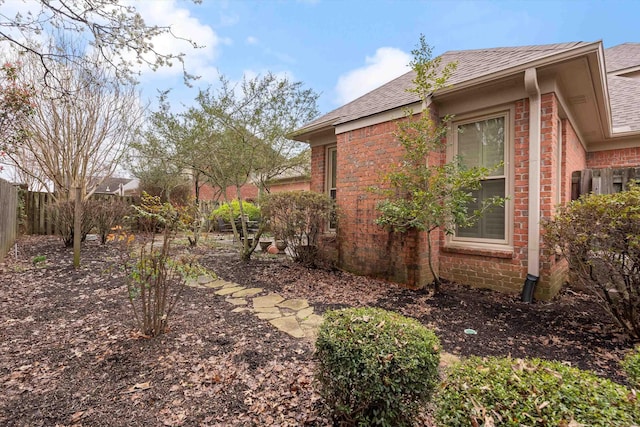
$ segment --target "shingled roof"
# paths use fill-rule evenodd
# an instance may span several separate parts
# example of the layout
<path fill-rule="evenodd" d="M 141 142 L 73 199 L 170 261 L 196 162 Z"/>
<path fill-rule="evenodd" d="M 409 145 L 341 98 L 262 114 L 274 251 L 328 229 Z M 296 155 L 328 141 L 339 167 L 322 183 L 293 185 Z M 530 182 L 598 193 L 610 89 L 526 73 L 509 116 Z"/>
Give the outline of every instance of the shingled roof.
<path fill-rule="evenodd" d="M 513 47 L 507 47 L 446 52 L 442 56 L 442 64 L 458 62 L 457 68 L 449 80 L 449 84 L 454 85 L 497 72 L 519 66 L 589 44 L 584 42 L 571 42 L 567 43 Z M 345 105 L 334 110 L 303 126 L 298 132 L 303 133 L 323 123 L 337 125 L 392 109 L 411 104 L 420 100 L 415 94 L 406 92 L 411 85 L 415 73 L 411 71 L 395 79 Z"/>
<path fill-rule="evenodd" d="M 640 131 L 640 79 L 635 79 L 610 75 L 608 75 L 608 82 L 610 102 L 612 113 L 613 127 L 614 133 L 621 132 Z"/>
<path fill-rule="evenodd" d="M 625 43 L 606 49 L 605 52 L 605 57 L 606 69 L 608 73 L 615 73 L 619 71 L 631 68 L 640 67 L 640 43 Z"/>

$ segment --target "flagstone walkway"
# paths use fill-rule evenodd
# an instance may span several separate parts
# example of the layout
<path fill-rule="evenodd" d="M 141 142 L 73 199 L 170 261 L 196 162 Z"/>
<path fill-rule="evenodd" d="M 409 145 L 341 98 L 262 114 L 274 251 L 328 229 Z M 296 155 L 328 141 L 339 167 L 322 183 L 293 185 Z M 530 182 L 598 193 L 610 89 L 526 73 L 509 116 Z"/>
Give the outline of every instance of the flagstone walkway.
<path fill-rule="evenodd" d="M 262 288 L 250 288 L 205 275 L 187 282 L 187 287 L 216 289 L 215 294 L 225 296 L 225 301 L 234 306 L 231 312 L 250 312 L 260 319 L 269 321 L 274 327 L 296 338 L 306 338 L 315 339 L 323 317 L 314 313 L 314 308 L 309 305 L 307 299 L 287 299 L 276 293 L 270 293 L 266 295 L 258 295 L 264 292 Z"/>
<path fill-rule="evenodd" d="M 235 283 L 205 275 L 187 282 L 187 286 L 206 289 L 216 289 L 215 294 L 225 296 L 225 301 L 234 306 L 231 312 L 250 312 L 260 319 L 269 321 L 274 327 L 296 338 L 307 338 L 315 340 L 319 327 L 324 317 L 314 313 L 314 308 L 308 304 L 306 299 L 287 299 L 276 293 L 270 293 L 266 295 L 259 295 L 265 290 L 257 287 L 245 287 Z M 457 362 L 461 359 L 457 356 L 443 351 L 441 352 L 440 367 L 445 368 Z"/>

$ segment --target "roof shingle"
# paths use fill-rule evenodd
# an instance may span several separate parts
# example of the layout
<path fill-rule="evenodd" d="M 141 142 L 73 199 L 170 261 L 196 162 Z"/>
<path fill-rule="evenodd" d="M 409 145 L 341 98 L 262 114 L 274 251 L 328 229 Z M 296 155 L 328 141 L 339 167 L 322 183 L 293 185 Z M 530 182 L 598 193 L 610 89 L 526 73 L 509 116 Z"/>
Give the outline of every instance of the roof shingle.
<path fill-rule="evenodd" d="M 636 79 L 624 77 L 609 75 L 608 80 L 609 95 L 612 114 L 614 132 L 640 131 L 640 79 Z"/>
<path fill-rule="evenodd" d="M 608 73 L 614 73 L 617 71 L 640 66 L 640 43 L 625 43 L 604 50 L 605 56 L 606 69 Z"/>
<path fill-rule="evenodd" d="M 446 52 L 442 56 L 442 64 L 457 62 L 458 66 L 448 83 L 453 85 L 521 65 L 579 47 L 588 44 L 584 42 L 572 42 L 567 43 L 514 47 L 507 47 Z M 419 101 L 418 96 L 405 90 L 412 86 L 414 73 L 411 71 L 348 103 L 330 112 L 307 124 L 298 131 L 302 132 L 320 123 L 327 122 L 336 125 L 354 120 L 410 104 Z"/>

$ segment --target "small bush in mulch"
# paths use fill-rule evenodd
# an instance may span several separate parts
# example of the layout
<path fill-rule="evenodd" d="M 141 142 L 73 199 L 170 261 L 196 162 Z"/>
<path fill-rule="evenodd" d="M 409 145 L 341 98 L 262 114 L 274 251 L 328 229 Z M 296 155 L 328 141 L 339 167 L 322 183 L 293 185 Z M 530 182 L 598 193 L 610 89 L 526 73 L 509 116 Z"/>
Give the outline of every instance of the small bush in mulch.
<path fill-rule="evenodd" d="M 623 367 L 628 379 L 629 383 L 635 388 L 640 389 L 640 346 L 637 346 L 634 350 L 630 351 L 622 362 Z"/>
<path fill-rule="evenodd" d="M 640 403 L 634 393 L 626 387 L 596 376 L 590 372 L 567 366 L 559 362 L 545 361 L 538 359 L 486 358 L 472 357 L 452 367 L 435 398 L 437 425 L 456 426 L 468 425 L 481 426 L 562 426 L 566 427 L 589 426 L 630 426 L 640 423 Z"/>
<path fill-rule="evenodd" d="M 319 361 L 317 376 L 320 386 L 320 392 L 329 406 L 335 423 L 344 426 L 362 426 L 366 425 L 395 426 L 411 425 L 417 415 L 419 407 L 429 400 L 438 381 L 439 341 L 433 332 L 414 320 L 395 313 L 375 308 L 349 308 L 325 313 L 325 320 L 321 326 L 316 344 L 317 357 Z"/>

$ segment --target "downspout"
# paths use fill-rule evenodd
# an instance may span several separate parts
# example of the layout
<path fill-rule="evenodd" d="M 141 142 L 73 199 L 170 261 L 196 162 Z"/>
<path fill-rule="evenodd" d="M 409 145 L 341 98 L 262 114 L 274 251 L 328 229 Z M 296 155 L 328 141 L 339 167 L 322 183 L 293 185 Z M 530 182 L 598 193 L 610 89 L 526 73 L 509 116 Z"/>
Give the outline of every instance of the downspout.
<path fill-rule="evenodd" d="M 541 153 L 541 94 L 537 79 L 537 73 L 535 68 L 530 68 L 525 71 L 524 81 L 526 90 L 529 96 L 529 155 L 528 230 L 527 274 L 522 293 L 522 301 L 531 303 L 540 272 L 540 161 Z"/>

